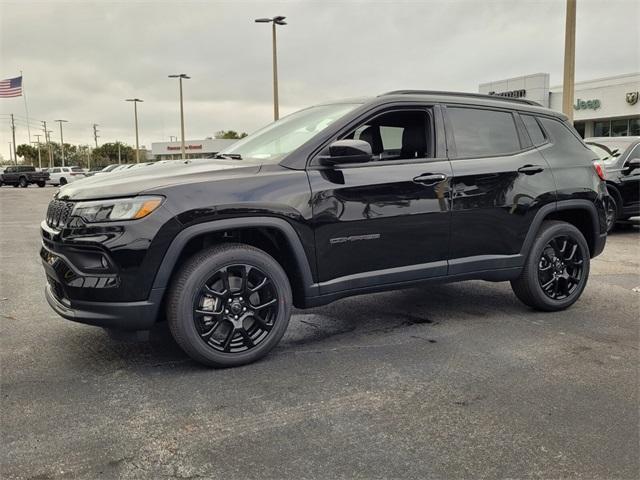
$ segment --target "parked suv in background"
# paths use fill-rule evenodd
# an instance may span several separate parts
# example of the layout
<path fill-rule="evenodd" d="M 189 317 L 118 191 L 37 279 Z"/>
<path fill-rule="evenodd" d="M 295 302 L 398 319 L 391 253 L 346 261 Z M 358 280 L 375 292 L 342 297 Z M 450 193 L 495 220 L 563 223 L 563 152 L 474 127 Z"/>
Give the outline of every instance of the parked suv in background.
<path fill-rule="evenodd" d="M 49 183 L 53 185 L 59 186 L 63 186 L 74 181 L 82 179 L 86 177 L 85 171 L 80 167 L 76 166 L 71 166 L 67 167 L 54 167 L 49 169 L 50 179 Z"/>
<path fill-rule="evenodd" d="M 562 115 L 527 101 L 474 94 L 398 91 L 372 98 L 319 105 L 294 113 L 241 140 L 212 160 L 190 160 L 96 177 L 62 188 L 51 203 L 41 228 L 43 240 L 41 254 L 47 278 L 46 297 L 54 310 L 67 319 L 109 328 L 148 329 L 165 314 L 178 344 L 195 360 L 214 366 L 236 366 L 261 358 L 277 344 L 287 328 L 292 307 L 305 308 L 322 305 L 350 295 L 402 288 L 420 283 L 468 280 L 510 281 L 517 297 L 532 308 L 548 311 L 566 309 L 578 299 L 587 284 L 591 258 L 601 253 L 606 241 L 606 189 L 596 157 Z"/>
<path fill-rule="evenodd" d="M 15 187 L 20 187 L 25 188 L 32 184 L 36 184 L 40 187 L 44 187 L 50 175 L 45 171 L 37 171 L 34 166 L 24 165 L 7 166 L 0 176 L 0 186 L 5 185 L 12 185 Z"/>
<path fill-rule="evenodd" d="M 630 136 L 628 137 L 596 137 L 585 139 L 586 144 L 596 153 L 604 167 L 607 187 L 610 196 L 607 211 L 607 222 L 609 231 L 613 229 L 617 221 L 626 220 L 631 217 L 640 215 L 640 136 Z"/>

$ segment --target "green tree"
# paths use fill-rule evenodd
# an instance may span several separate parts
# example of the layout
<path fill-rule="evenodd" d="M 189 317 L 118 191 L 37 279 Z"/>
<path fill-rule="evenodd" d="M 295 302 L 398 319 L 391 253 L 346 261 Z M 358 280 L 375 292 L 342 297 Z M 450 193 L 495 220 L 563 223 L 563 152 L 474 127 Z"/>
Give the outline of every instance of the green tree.
<path fill-rule="evenodd" d="M 92 165 L 99 166 L 106 166 L 110 164 L 118 163 L 118 146 L 120 146 L 121 163 L 135 163 L 135 150 L 131 147 L 125 144 L 118 142 L 114 143 L 106 143 L 93 150 L 93 156 Z M 142 160 L 144 152 L 140 151 Z"/>
<path fill-rule="evenodd" d="M 240 139 L 246 137 L 248 134 L 245 132 L 240 133 L 240 134 L 236 131 L 232 130 L 228 130 L 226 131 L 223 130 L 216 132 L 215 137 L 217 139 Z"/>
<path fill-rule="evenodd" d="M 22 163 L 28 164 L 37 165 L 38 154 L 37 153 L 37 148 L 27 144 L 19 144 L 16 149 L 16 154 L 24 159 Z"/>

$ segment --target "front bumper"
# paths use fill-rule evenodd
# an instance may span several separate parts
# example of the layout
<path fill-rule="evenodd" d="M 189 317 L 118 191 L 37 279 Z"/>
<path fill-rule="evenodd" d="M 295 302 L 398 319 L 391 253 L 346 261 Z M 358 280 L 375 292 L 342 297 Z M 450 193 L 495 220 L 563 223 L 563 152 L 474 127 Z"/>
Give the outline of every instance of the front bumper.
<path fill-rule="evenodd" d="M 156 321 L 163 295 L 165 289 L 153 289 L 147 301 L 131 302 L 102 302 L 70 301 L 59 297 L 50 283 L 45 288 L 45 296 L 50 306 L 61 316 L 66 319 L 91 325 L 122 330 L 149 330 Z"/>
<path fill-rule="evenodd" d="M 165 288 L 150 289 L 145 299 L 121 299 L 123 292 L 122 282 L 118 269 L 112 268 L 113 261 L 106 251 L 88 246 L 66 245 L 53 240 L 56 233 L 43 223 L 42 228 L 44 234 L 40 254 L 47 281 L 45 296 L 50 306 L 63 318 L 82 323 L 121 330 L 148 330 L 157 321 Z"/>

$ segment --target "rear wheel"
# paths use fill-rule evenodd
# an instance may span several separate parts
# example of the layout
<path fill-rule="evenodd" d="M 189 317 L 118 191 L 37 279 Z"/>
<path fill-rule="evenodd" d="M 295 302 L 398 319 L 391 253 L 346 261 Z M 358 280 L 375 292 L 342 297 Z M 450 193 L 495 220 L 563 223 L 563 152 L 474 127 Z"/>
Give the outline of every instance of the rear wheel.
<path fill-rule="evenodd" d="M 511 282 L 514 293 L 523 303 L 537 309 L 545 311 L 555 311 L 564 309 L 570 306 L 579 298 L 587 284 L 590 265 L 589 248 L 583 235 L 577 228 L 570 224 L 558 221 L 546 221 L 542 226 L 534 241 L 523 270 L 519 278 Z"/>
<path fill-rule="evenodd" d="M 25 188 L 28 187 L 28 183 L 26 178 L 24 177 L 20 177 L 19 180 L 19 185 L 21 188 Z"/>
<path fill-rule="evenodd" d="M 37 183 L 38 187 L 43 188 L 41 187 L 45 187 L 45 181 L 38 181 Z"/>
<path fill-rule="evenodd" d="M 230 367 L 250 363 L 266 355 L 281 339 L 287 327 L 291 313 L 292 295 L 288 279 L 280 264 L 263 251 L 250 246 L 239 244 L 228 244 L 213 247 L 196 254 L 179 271 L 172 284 L 167 298 L 167 318 L 172 335 L 183 350 L 198 362 L 215 367 Z"/>
<path fill-rule="evenodd" d="M 67 184 L 67 180 L 63 177 L 62 177 L 59 182 L 59 185 L 62 186 L 66 185 Z"/>

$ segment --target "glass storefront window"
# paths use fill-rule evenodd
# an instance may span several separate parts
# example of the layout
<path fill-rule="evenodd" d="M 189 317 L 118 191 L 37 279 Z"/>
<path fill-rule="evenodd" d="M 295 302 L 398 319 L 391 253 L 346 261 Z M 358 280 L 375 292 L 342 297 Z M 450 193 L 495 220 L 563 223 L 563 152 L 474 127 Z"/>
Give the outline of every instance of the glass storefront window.
<path fill-rule="evenodd" d="M 585 136 L 585 122 L 575 122 L 574 125 L 574 127 L 579 134 L 581 138 L 584 138 Z"/>
<path fill-rule="evenodd" d="M 632 136 L 636 136 L 640 135 L 640 118 L 634 118 L 629 120 L 629 135 Z"/>
<path fill-rule="evenodd" d="M 594 122 L 594 137 L 599 137 L 610 136 L 610 121 L 606 120 L 608 121 L 598 121 Z"/>
<path fill-rule="evenodd" d="M 627 118 L 622 120 L 615 120 L 611 121 L 611 136 L 628 136 L 628 122 Z"/>

